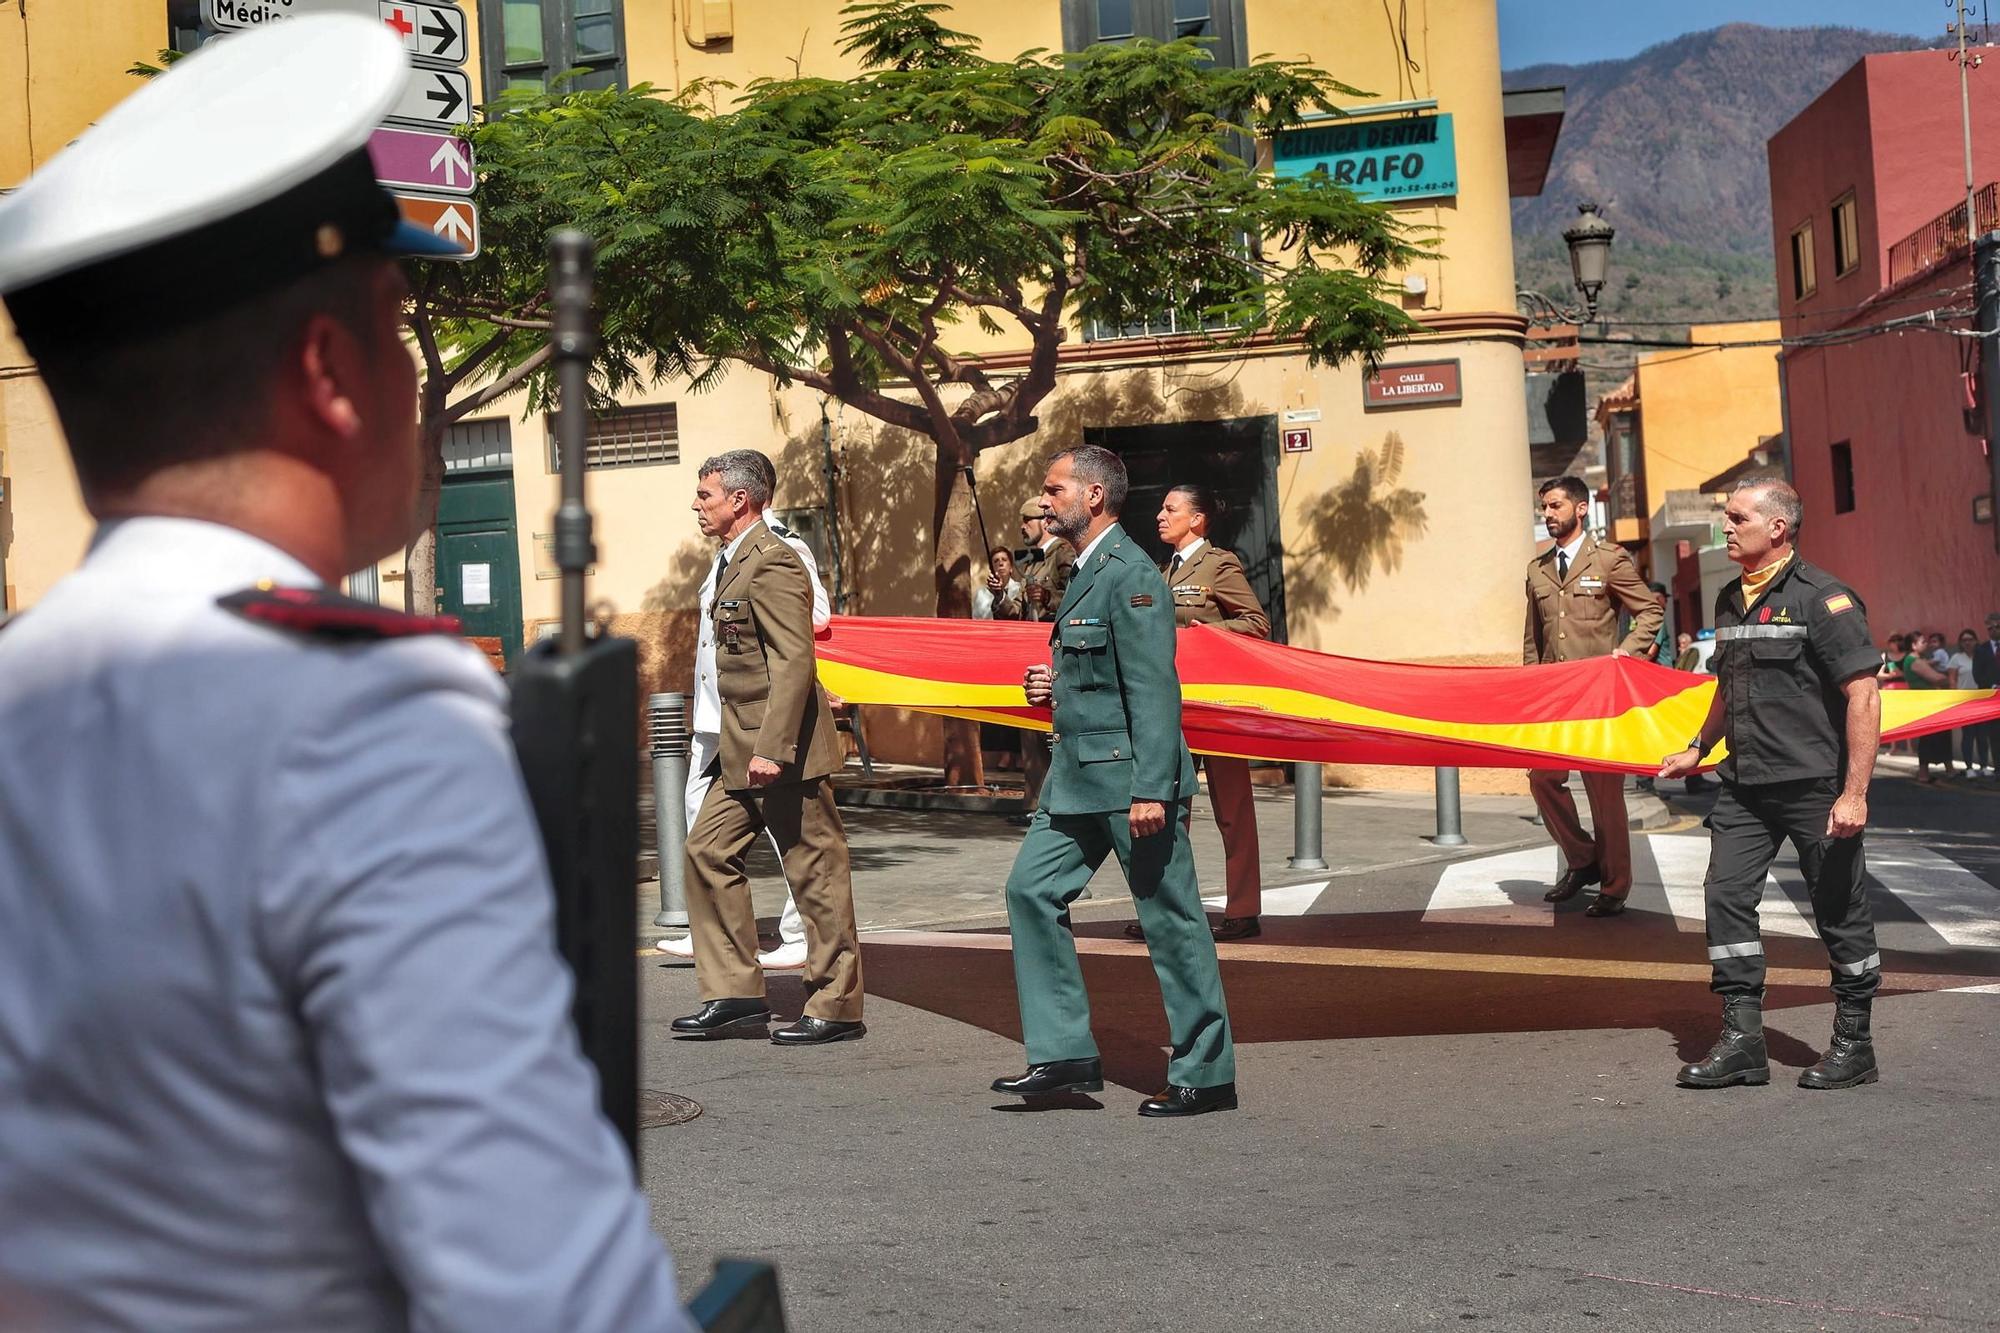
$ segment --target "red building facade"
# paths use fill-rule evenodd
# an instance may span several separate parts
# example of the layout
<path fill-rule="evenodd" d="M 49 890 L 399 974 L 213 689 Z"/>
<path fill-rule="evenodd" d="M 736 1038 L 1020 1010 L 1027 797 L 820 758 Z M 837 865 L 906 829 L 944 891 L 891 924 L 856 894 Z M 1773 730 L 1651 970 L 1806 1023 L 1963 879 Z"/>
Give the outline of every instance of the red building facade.
<path fill-rule="evenodd" d="M 1869 56 L 1857 64 L 1767 142 L 1779 304 L 1785 335 L 1824 337 L 1826 345 L 1785 347 L 1780 362 L 1790 473 L 1806 507 L 1801 549 L 1860 591 L 1879 637 L 1900 629 L 1938 629 L 1950 636 L 2000 607 L 2000 560 L 1993 525 L 1976 521 L 1975 510 L 1992 511 L 1983 412 L 1974 409 L 1977 340 L 1958 335 L 1971 329 L 1972 269 L 1966 241 L 1963 151 L 1957 66 L 1943 50 Z M 1978 231 L 2000 228 L 2000 53 L 1988 50 L 1987 68 L 1972 75 L 1974 177 L 1979 186 Z M 1890 333 L 1872 329 L 1912 315 L 1920 324 Z"/>

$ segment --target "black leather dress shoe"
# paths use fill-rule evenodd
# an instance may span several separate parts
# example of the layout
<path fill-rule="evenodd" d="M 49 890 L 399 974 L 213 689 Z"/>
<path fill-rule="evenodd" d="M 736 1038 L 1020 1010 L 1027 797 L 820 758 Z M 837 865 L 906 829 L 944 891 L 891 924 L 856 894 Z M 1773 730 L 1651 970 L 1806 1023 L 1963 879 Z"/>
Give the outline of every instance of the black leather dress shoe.
<path fill-rule="evenodd" d="M 1141 1103 L 1138 1114 L 1148 1117 L 1176 1117 L 1197 1115 L 1214 1111 L 1237 1109 L 1238 1103 L 1234 1082 L 1206 1088 L 1195 1088 L 1169 1084 L 1163 1092 Z"/>
<path fill-rule="evenodd" d="M 805 1015 L 791 1025 L 773 1031 L 770 1035 L 771 1043 L 786 1046 L 802 1046 L 860 1039 L 866 1034 L 865 1025 L 860 1021 L 831 1020 Z"/>
<path fill-rule="evenodd" d="M 770 1017 L 768 1006 L 764 1000 L 755 998 L 726 998 L 706 1001 L 697 1012 L 673 1020 L 670 1026 L 673 1034 L 706 1039 L 714 1039 L 765 1036 Z"/>
<path fill-rule="evenodd" d="M 1097 1092 L 1103 1089 L 1101 1060 L 1096 1058 L 1032 1064 L 1022 1077 L 995 1079 L 991 1085 L 992 1090 L 1003 1094 L 1027 1097 Z"/>
<path fill-rule="evenodd" d="M 1544 900 L 1553 903 L 1565 901 L 1574 896 L 1585 887 L 1602 883 L 1603 874 L 1600 868 L 1594 865 L 1569 869 L 1560 877 L 1555 886 L 1545 893 Z"/>
<path fill-rule="evenodd" d="M 1626 910 L 1627 900 L 1624 895 L 1612 896 L 1600 892 L 1586 908 L 1585 915 L 1591 917 L 1607 917 L 1619 915 Z"/>
<path fill-rule="evenodd" d="M 1224 917 L 1212 927 L 1213 939 L 1218 942 L 1229 942 L 1261 936 L 1260 918 L 1256 916 L 1246 917 Z"/>

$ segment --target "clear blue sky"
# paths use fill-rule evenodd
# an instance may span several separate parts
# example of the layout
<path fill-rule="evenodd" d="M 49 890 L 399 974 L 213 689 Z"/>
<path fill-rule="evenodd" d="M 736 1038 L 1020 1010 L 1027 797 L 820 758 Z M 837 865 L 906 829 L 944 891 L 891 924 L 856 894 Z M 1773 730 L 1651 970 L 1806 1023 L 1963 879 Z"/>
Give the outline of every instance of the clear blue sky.
<path fill-rule="evenodd" d="M 1676 36 L 1741 21 L 1771 26 L 1847 26 L 1885 32 L 1942 37 L 1953 12 L 1940 0 L 1810 0 L 1790 5 L 1753 0 L 1673 0 L 1667 3 L 1642 3 L 1637 0 L 1498 0 L 1502 68 L 1511 69 L 1547 62 L 1576 63 L 1623 58 Z M 1996 37 L 2000 39 L 2000 0 L 1986 0 Z M 1967 0 L 1977 37 L 1981 4 Z"/>

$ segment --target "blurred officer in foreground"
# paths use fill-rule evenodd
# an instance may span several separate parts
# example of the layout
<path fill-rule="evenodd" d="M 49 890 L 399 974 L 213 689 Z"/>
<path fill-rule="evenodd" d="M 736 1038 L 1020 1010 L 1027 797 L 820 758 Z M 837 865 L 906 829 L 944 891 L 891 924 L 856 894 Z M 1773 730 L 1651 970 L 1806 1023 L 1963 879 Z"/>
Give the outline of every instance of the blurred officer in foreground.
<path fill-rule="evenodd" d="M 1023 677 L 1027 702 L 1050 707 L 1055 740 L 1045 796 L 1018 853 L 1006 887 L 1018 997 L 1029 1068 L 1023 1076 L 994 1080 L 993 1090 L 1028 1098 L 1102 1090 L 1102 1072 L 1068 910 L 1107 855 L 1116 854 L 1130 886 L 1166 1007 L 1172 1044 L 1167 1087 L 1138 1108 L 1145 1117 L 1184 1116 L 1237 1108 L 1234 1054 L 1214 943 L 1200 902 L 1187 827 L 1196 774 L 1181 732 L 1181 691 L 1175 667 L 1175 621 L 1168 588 L 1146 554 L 1117 523 L 1129 486 L 1124 464 L 1106 449 L 1087 445 L 1054 455 L 1045 478 L 1043 500 L 1050 527 L 1079 553 L 1049 640 L 1055 665 L 1030 665 Z"/>
<path fill-rule="evenodd" d="M 1726 504 L 1724 530 L 1728 554 L 1745 572 L 1721 591 L 1716 604 L 1717 686 L 1707 719 L 1685 750 L 1664 760 L 1659 776 L 1677 779 L 1693 772 L 1717 741 L 1727 740 L 1728 753 L 1718 769 L 1723 789 L 1710 816 L 1711 858 L 1705 885 L 1708 954 L 1714 971 L 1711 989 L 1723 997 L 1723 1034 L 1706 1058 L 1679 1071 L 1681 1085 L 1702 1088 L 1768 1083 L 1770 1077 L 1761 1014 L 1766 962 L 1756 912 L 1777 847 L 1789 837 L 1799 854 L 1821 937 L 1827 948 L 1837 1006 L 1833 1039 L 1823 1058 L 1800 1076 L 1799 1086 L 1811 1089 L 1845 1088 L 1876 1081 L 1878 1074 L 1870 1033 L 1870 1007 L 1880 981 L 1880 961 L 1864 881 L 1863 830 L 1867 822 L 1867 793 L 1880 734 L 1879 662 L 1860 599 L 1842 583 L 1795 553 L 1802 509 L 1797 492 L 1781 481 L 1741 484 Z"/>
<path fill-rule="evenodd" d="M 0 297 L 44 375 L 98 530 L 83 566 L 0 634 L 0 1305 L 9 1329 L 680 1330 L 690 1327 L 622 1143 L 604 1118 L 569 1016 L 572 984 L 554 948 L 550 880 L 509 738 L 501 682 L 452 628 L 339 598 L 328 586 L 404 544 L 421 476 L 413 362 L 401 338 L 406 285 L 393 256 L 450 248 L 402 224 L 364 149 L 409 76 L 402 48 L 372 20 L 322 15 L 288 20 L 205 48 L 133 95 L 0 205 Z"/>

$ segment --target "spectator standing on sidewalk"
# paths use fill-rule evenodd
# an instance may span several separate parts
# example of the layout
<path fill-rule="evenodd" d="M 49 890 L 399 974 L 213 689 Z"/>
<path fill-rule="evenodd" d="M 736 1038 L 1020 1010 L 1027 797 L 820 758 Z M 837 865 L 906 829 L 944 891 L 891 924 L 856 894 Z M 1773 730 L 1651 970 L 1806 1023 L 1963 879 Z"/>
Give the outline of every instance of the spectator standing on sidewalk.
<path fill-rule="evenodd" d="M 1689 672 L 1699 672 L 1701 665 L 1700 653 L 1695 645 L 1694 635 L 1683 630 L 1677 637 L 1677 651 L 1672 666 L 1677 670 Z"/>
<path fill-rule="evenodd" d="M 1912 634 L 1906 638 L 1906 651 L 1899 665 L 1906 687 L 1912 689 L 1940 689 L 1949 687 L 1949 676 L 1934 664 L 1924 646 L 1924 635 Z M 1935 780 L 1930 773 L 1931 764 L 1941 765 L 1949 777 L 1951 747 L 1949 732 L 1934 732 L 1917 738 L 1918 783 L 1932 784 Z"/>
<path fill-rule="evenodd" d="M 1074 549 L 1048 528 L 1039 500 L 1029 500 L 1020 509 L 1020 535 L 1026 544 L 1023 555 L 1027 563 L 1020 570 L 1021 593 L 1017 596 L 995 598 L 995 618 L 1045 623 L 1053 620 L 1066 591 L 1076 557 Z M 1033 729 L 1019 730 L 1024 783 L 1024 811 L 1008 817 L 1010 823 L 1025 827 L 1031 822 L 1049 766 L 1051 741 L 1049 735 Z"/>
<path fill-rule="evenodd" d="M 1960 631 L 1955 652 L 1947 659 L 1947 672 L 1954 690 L 1970 690 L 1975 688 L 1972 652 L 1977 645 L 1977 636 L 1970 627 Z M 1980 778 L 1982 768 L 1987 762 L 1985 755 L 1986 736 L 1979 724 L 1958 729 L 1960 757 L 1968 778 Z"/>
<path fill-rule="evenodd" d="M 1985 621 L 1986 637 L 1975 645 L 1973 652 L 1973 687 L 1983 689 L 2000 688 L 2000 610 L 1988 614 Z M 1995 764 L 2000 762 L 2000 719 L 1982 724 L 1985 746 L 1984 774 L 1989 780 L 1997 777 Z"/>

